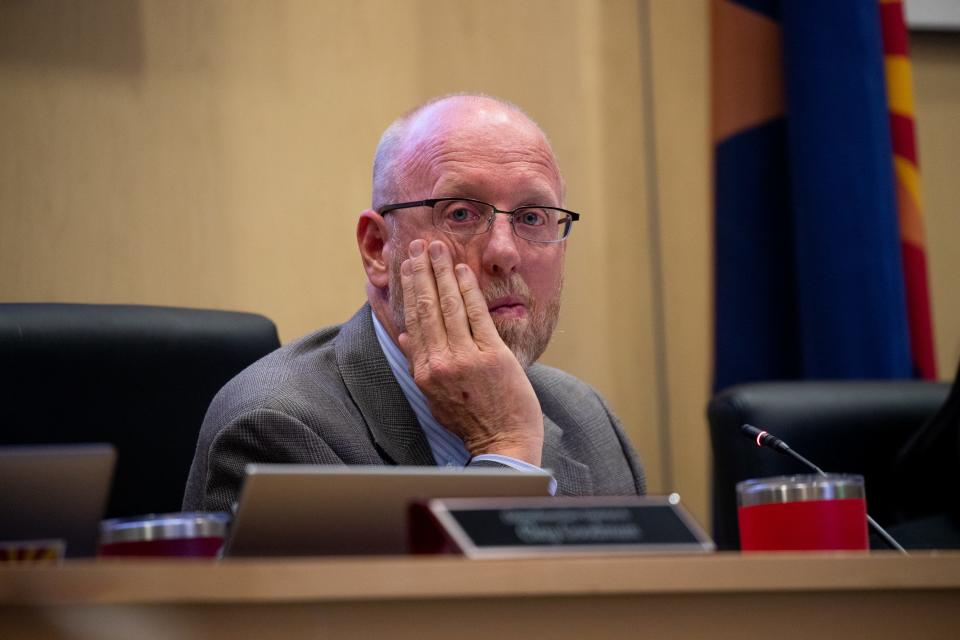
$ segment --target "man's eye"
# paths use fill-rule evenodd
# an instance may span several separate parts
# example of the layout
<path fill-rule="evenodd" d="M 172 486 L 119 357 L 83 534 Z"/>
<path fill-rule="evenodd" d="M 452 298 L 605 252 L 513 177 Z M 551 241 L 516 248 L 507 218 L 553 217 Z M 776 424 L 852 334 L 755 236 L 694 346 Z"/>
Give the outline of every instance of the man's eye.
<path fill-rule="evenodd" d="M 529 226 L 541 226 L 547 223 L 547 216 L 545 212 L 540 210 L 524 210 L 520 212 L 519 221 L 523 224 Z"/>
<path fill-rule="evenodd" d="M 477 217 L 476 213 L 466 208 L 461 207 L 448 211 L 447 217 L 450 221 L 459 223 L 468 222 L 476 219 Z"/>

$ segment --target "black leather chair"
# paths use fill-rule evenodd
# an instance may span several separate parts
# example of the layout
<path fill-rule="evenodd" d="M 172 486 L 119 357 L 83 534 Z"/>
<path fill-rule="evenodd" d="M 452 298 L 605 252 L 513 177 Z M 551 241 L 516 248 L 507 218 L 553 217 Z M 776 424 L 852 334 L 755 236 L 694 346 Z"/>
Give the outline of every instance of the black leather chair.
<path fill-rule="evenodd" d="M 204 414 L 213 396 L 232 377 L 255 360 L 280 346 L 276 329 L 271 320 L 256 314 L 207 310 L 145 306 L 64 304 L 0 304 L 0 444 L 107 442 L 117 447 L 117 468 L 106 516 L 114 517 L 180 510 L 183 491 Z"/>
<path fill-rule="evenodd" d="M 713 459 L 712 482 L 712 507 L 713 537 L 719 549 L 739 549 L 735 484 L 745 479 L 804 473 L 809 471 L 795 460 L 769 449 L 760 449 L 740 433 L 741 424 L 747 423 L 766 429 L 786 442 L 796 451 L 826 471 L 862 474 L 865 478 L 868 512 L 883 526 L 896 523 L 900 493 L 893 471 L 898 454 L 907 440 L 943 404 L 949 389 L 949 384 L 917 381 L 878 381 L 874 382 L 830 381 L 802 381 L 738 385 L 722 391 L 711 400 L 708 411 Z"/>

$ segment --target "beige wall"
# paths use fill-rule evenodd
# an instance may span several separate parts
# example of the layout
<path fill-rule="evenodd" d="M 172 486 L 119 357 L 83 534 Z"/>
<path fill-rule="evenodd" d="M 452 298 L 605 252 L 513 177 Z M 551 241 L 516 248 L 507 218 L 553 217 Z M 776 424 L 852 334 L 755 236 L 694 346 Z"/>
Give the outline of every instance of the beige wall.
<path fill-rule="evenodd" d="M 916 104 L 917 136 L 923 204 L 925 214 L 929 278 L 939 376 L 944 379 L 953 379 L 960 358 L 960 288 L 956 279 L 960 273 L 960 181 L 958 177 L 960 141 L 960 33 L 936 35 L 937 34 L 913 34 L 911 42 Z"/>
<path fill-rule="evenodd" d="M 568 206 L 585 214 L 569 245 L 564 313 L 546 359 L 596 385 L 617 410 L 647 464 L 652 491 L 679 490 L 698 518 L 706 523 L 708 450 L 703 409 L 708 396 L 710 357 L 710 215 L 707 71 L 709 26 L 706 0 L 459 0 L 367 0 L 254 2 L 166 0 L 38 0 L 0 5 L 0 300 L 142 303 L 253 310 L 275 319 L 285 340 L 345 318 L 363 301 L 363 278 L 352 237 L 357 215 L 369 203 L 369 161 L 380 132 L 396 115 L 433 94 L 465 90 L 486 91 L 522 104 L 550 134 L 569 183 Z M 943 375 L 960 354 L 960 299 L 950 282 L 960 265 L 951 240 L 960 232 L 954 203 L 960 201 L 949 152 L 960 145 L 949 115 L 960 112 L 960 45 L 956 38 L 915 45 L 921 159 L 927 208 L 938 349 Z"/>
<path fill-rule="evenodd" d="M 657 242 L 660 258 L 661 312 L 664 328 L 662 339 L 664 359 L 660 378 L 667 383 L 661 404 L 671 444 L 662 454 L 669 462 L 670 482 L 709 527 L 708 502 L 709 444 L 705 413 L 712 382 L 712 194 L 709 179 L 713 152 L 710 143 L 709 48 L 710 23 L 707 2 L 678 2 L 650 1 L 651 76 L 653 91 L 651 128 L 655 136 L 654 153 L 649 165 L 656 174 L 657 196 L 654 214 L 659 222 Z"/>

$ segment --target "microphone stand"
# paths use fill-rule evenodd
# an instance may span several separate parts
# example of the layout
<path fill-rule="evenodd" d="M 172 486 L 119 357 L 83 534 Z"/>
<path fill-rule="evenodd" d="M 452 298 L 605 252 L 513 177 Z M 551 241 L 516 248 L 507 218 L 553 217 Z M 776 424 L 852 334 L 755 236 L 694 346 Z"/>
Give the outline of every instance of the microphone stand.
<path fill-rule="evenodd" d="M 828 476 L 825 471 L 792 449 L 782 440 L 763 430 L 748 424 L 743 424 L 740 431 L 747 437 L 755 441 L 758 447 L 766 447 L 794 458 L 821 476 Z M 871 528 L 892 548 L 905 555 L 909 555 L 907 551 L 880 525 L 867 513 L 867 521 Z"/>

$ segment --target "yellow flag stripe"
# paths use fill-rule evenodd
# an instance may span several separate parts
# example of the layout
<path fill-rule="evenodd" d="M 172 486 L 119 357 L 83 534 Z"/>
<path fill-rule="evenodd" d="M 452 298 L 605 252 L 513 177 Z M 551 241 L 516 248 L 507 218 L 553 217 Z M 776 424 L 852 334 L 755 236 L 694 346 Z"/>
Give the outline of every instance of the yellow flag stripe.
<path fill-rule="evenodd" d="M 904 185 L 913 200 L 917 204 L 918 212 L 922 214 L 923 209 L 920 188 L 920 179 L 917 167 L 907 159 L 894 154 L 894 165 L 896 178 Z"/>
<path fill-rule="evenodd" d="M 898 55 L 887 55 L 885 59 L 885 68 L 887 84 L 887 91 L 890 110 L 902 115 L 913 116 L 914 112 L 914 105 L 912 89 L 912 74 L 909 60 L 906 56 Z"/>

